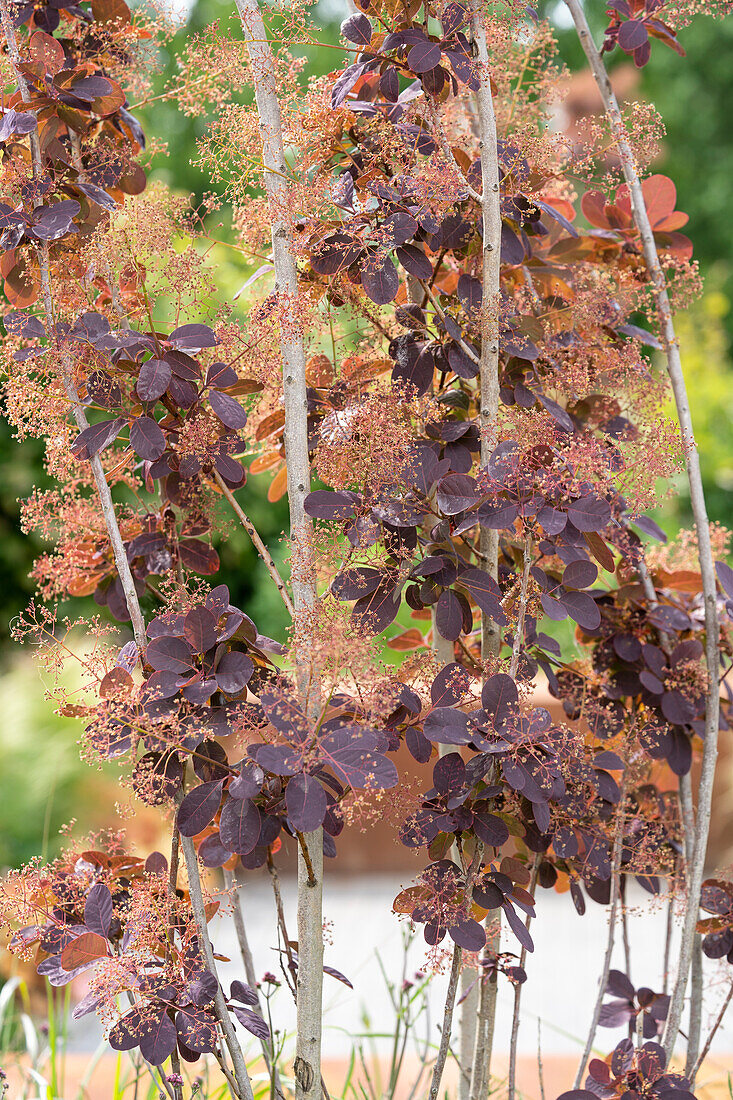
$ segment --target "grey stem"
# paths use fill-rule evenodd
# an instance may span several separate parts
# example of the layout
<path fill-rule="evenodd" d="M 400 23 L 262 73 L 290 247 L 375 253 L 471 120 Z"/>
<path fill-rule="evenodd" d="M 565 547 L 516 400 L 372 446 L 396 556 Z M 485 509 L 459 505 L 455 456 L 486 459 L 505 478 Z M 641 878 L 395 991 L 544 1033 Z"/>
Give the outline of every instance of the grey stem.
<path fill-rule="evenodd" d="M 246 531 L 275 584 L 290 616 L 294 618 L 295 613 L 293 605 L 284 582 L 267 547 L 253 523 L 241 507 L 234 494 L 219 473 L 215 469 L 214 474 L 216 482 Z"/>
<path fill-rule="evenodd" d="M 255 992 L 257 996 L 257 1002 L 253 1010 L 264 1019 L 264 1015 L 257 990 L 257 980 L 252 953 L 250 948 L 240 901 L 239 891 L 240 887 L 235 873 L 224 868 L 223 873 L 224 881 L 227 891 L 232 895 L 233 909 L 233 921 L 247 982 Z M 270 1074 L 273 1078 L 276 1091 L 280 1097 L 284 1095 L 277 1067 L 273 1065 L 271 1046 L 267 1039 L 262 1038 L 260 1042 L 264 1061 Z"/>
<path fill-rule="evenodd" d="M 119 528 L 109 485 L 99 455 L 94 455 L 89 461 L 113 554 L 116 568 L 124 594 L 135 639 L 141 658 L 146 645 L 145 625 L 127 556 Z M 24 103 L 31 103 L 31 96 L 28 84 L 20 66 L 20 56 L 15 31 L 9 11 L 7 0 L 0 0 L 0 13 L 11 62 L 17 79 L 21 97 Z M 71 365 L 67 361 L 64 371 L 63 385 L 80 432 L 90 427 L 71 372 Z M 49 330 L 53 329 L 54 317 L 47 244 L 42 244 L 39 259 L 45 316 Z M 39 179 L 42 174 L 42 158 L 37 128 L 30 135 L 31 159 L 35 178 Z"/>
<path fill-rule="evenodd" d="M 583 1075 L 592 1049 L 599 1022 L 610 969 L 615 937 L 615 929 L 620 893 L 620 871 L 623 848 L 623 834 L 625 789 L 622 783 L 622 787 L 617 818 L 612 857 L 611 899 L 608 934 L 606 947 L 595 1006 L 586 1042 L 575 1078 L 574 1089 L 580 1089 Z"/>
<path fill-rule="evenodd" d="M 476 97 L 482 188 L 480 199 L 482 218 L 482 289 L 479 423 L 481 440 L 480 464 L 485 467 L 498 441 L 499 389 L 499 342 L 498 313 L 500 293 L 501 223 L 497 130 L 490 76 L 489 58 L 482 0 L 471 0 L 471 31 L 475 49 L 478 86 Z M 470 1092 L 470 1100 L 483 1100 L 489 1087 L 491 1055 L 495 1022 L 497 984 L 494 979 L 481 978 L 479 986 Z M 484 665 L 499 654 L 501 646 L 501 628 L 487 614 L 481 614 L 481 652 Z M 498 570 L 499 532 L 481 527 L 479 535 L 479 549 L 488 572 L 496 579 Z M 484 961 L 499 948 L 500 924 L 487 916 L 487 942 L 483 955 Z"/>
<path fill-rule="evenodd" d="M 455 943 L 453 952 L 451 969 L 445 1001 L 440 1043 L 432 1075 L 429 1093 L 429 1100 L 437 1100 L 450 1043 L 455 1004 L 461 970 L 462 949 Z M 483 855 L 483 845 L 478 841 L 466 875 L 465 894 L 470 903 L 475 877 Z"/>
<path fill-rule="evenodd" d="M 699 1056 L 690 1076 L 690 1082 L 691 1088 L 694 1088 L 696 1075 L 707 1057 L 715 1035 L 720 1027 L 733 997 L 733 982 L 732 982 L 718 1015 L 712 1027 L 702 1051 Z"/>
<path fill-rule="evenodd" d="M 516 1068 L 521 1002 L 523 983 L 517 983 L 514 990 L 514 997 L 510 1046 L 510 1055 L 508 1075 L 507 1094 L 508 1100 L 514 1100 L 516 1085 Z M 534 894 L 536 886 L 541 856 L 537 855 L 534 860 L 529 888 L 530 894 Z M 523 969 L 526 963 L 527 949 L 522 946 L 519 964 Z M 533 917 L 528 914 L 525 921 L 525 925 L 528 931 Z"/>
<path fill-rule="evenodd" d="M 533 542 L 531 534 L 526 534 L 523 556 L 523 568 L 520 586 L 519 604 L 509 674 L 512 679 L 516 679 L 523 638 L 528 598 L 529 576 L 532 558 L 532 550 Z"/>
<path fill-rule="evenodd" d="M 452 963 L 446 996 L 440 1042 L 436 1061 L 434 1065 L 429 1094 L 429 1100 L 437 1100 L 448 1052 L 451 1034 L 454 1009 L 461 971 L 462 949 L 455 943 L 453 950 Z"/>
<path fill-rule="evenodd" d="M 236 0 L 252 72 L 262 151 L 265 189 L 268 200 L 277 295 L 282 311 L 280 343 L 283 371 L 285 426 L 284 435 L 292 551 L 291 582 L 296 619 L 296 672 L 303 708 L 314 719 L 319 711 L 317 676 L 308 641 L 317 605 L 316 573 L 312 547 L 312 525 L 303 505 L 310 490 L 310 470 L 307 415 L 306 359 L 302 326 L 297 313 L 298 279 L 292 239 L 288 171 L 283 141 L 281 109 L 277 94 L 279 83 L 275 61 L 257 0 Z M 294 1067 L 297 1100 L 321 1100 L 321 1048 L 323 961 L 322 912 L 323 862 L 321 827 L 306 836 L 298 851 L 298 954 L 296 1052 Z"/>
<path fill-rule="evenodd" d="M 708 521 L 699 460 L 680 355 L 666 283 L 645 204 L 641 183 L 623 119 L 602 59 L 593 39 L 580 0 L 566 0 L 605 107 L 629 192 L 633 217 L 640 235 L 645 263 L 650 278 L 663 341 L 667 368 L 678 415 L 691 503 L 696 528 L 705 613 L 706 653 L 709 686 L 707 690 L 704 744 L 697 802 L 698 809 L 693 856 L 689 871 L 687 904 L 685 908 L 677 972 L 664 1039 L 665 1054 L 670 1058 L 679 1031 L 686 988 L 692 958 L 709 829 L 719 729 L 718 624 L 716 581 Z"/>
<path fill-rule="evenodd" d="M 219 980 L 212 946 L 209 934 L 201 883 L 198 859 L 193 840 L 189 837 L 180 835 L 180 845 L 183 852 L 188 876 L 191 905 L 201 949 L 208 969 L 217 980 L 217 990 L 214 1001 L 215 1010 L 233 1065 L 239 1100 L 253 1100 L 253 1093 L 243 1053 L 235 1032 Z"/>

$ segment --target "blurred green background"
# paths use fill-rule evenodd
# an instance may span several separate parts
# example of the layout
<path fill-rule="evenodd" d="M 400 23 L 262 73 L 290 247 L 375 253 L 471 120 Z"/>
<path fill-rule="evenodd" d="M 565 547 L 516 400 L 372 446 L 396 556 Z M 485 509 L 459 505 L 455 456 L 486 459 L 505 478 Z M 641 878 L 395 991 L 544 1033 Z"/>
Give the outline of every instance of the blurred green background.
<path fill-rule="evenodd" d="M 649 65 L 641 72 L 636 95 L 654 101 L 668 127 L 662 157 L 653 167 L 676 180 L 679 207 L 690 215 L 689 233 L 705 280 L 705 295 L 678 324 L 711 517 L 733 528 L 733 370 L 729 351 L 733 328 L 733 220 L 730 216 L 733 172 L 730 108 L 733 97 L 733 18 L 725 22 L 701 18 L 679 35 L 687 54 L 686 60 L 656 42 Z M 0 801 L 0 867 L 15 865 L 57 845 L 59 826 L 76 816 L 81 826 L 97 825 L 99 787 L 78 757 L 79 726 L 74 720 L 55 717 L 30 653 L 20 652 L 9 639 L 10 624 L 34 592 L 27 572 L 41 545 L 19 531 L 17 501 L 44 480 L 41 446 L 32 441 L 17 443 L 4 419 L 0 424 L 0 646 L 0 758 L 3 762 L 3 797 Z M 194 164 L 197 139 L 206 133 L 208 118 L 185 118 L 174 104 L 157 103 L 139 112 L 147 134 L 168 142 L 168 154 L 155 159 L 151 175 L 200 200 L 212 183 Z M 281 637 L 286 626 L 278 598 L 243 531 L 229 527 L 219 545 L 223 581 L 228 582 L 234 601 L 247 610 L 265 633 Z M 155 91 L 175 72 L 175 57 L 188 35 L 218 20 L 226 33 L 236 33 L 230 1 L 198 0 L 189 11 L 186 24 L 162 56 Z M 266 500 L 267 479 L 252 478 L 248 499 L 250 514 L 266 541 L 275 546 L 286 519 L 286 503 L 271 504 Z M 232 300 L 250 272 L 243 258 L 231 249 L 219 248 L 214 254 L 223 298 Z M 554 22 L 563 58 L 573 71 L 583 68 L 579 47 L 568 23 L 563 3 L 540 3 L 539 10 Z M 336 43 L 340 21 L 346 14 L 346 0 L 323 0 L 316 10 L 324 42 Z M 682 477 L 678 494 L 657 517 L 670 532 L 691 519 Z M 326 48 L 311 49 L 305 77 L 327 72 L 338 64 L 339 55 Z M 590 0 L 588 9 L 597 37 L 603 24 L 603 3 Z M 609 64 L 629 64 L 616 50 Z"/>

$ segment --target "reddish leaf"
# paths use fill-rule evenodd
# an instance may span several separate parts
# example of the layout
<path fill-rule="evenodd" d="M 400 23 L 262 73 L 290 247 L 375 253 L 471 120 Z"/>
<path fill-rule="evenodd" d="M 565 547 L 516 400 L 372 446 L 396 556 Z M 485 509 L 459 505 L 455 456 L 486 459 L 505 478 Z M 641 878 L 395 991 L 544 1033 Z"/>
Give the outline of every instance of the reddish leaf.
<path fill-rule="evenodd" d="M 61 967 L 67 971 L 71 971 L 95 961 L 108 955 L 108 942 L 105 937 L 94 932 L 85 932 L 68 943 L 61 953 Z"/>

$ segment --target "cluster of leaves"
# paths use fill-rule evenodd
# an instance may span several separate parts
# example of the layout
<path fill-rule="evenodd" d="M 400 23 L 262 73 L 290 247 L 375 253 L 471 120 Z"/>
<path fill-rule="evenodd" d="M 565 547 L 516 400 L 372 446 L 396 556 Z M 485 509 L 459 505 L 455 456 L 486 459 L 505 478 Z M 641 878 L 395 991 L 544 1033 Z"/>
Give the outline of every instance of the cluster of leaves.
<path fill-rule="evenodd" d="M 590 1062 L 584 1089 L 578 1089 L 563 1093 L 559 1100 L 606 1100 L 631 1094 L 657 1096 L 664 1094 L 674 1096 L 676 1100 L 694 1100 L 689 1080 L 682 1075 L 666 1069 L 667 1059 L 662 1047 L 654 1042 L 647 1042 L 635 1050 L 632 1039 L 627 1038 L 620 1042 L 606 1060 L 594 1059 Z"/>
<path fill-rule="evenodd" d="M 10 946 L 27 954 L 35 947 L 38 972 L 54 986 L 64 986 L 85 972 L 92 974 L 91 990 L 72 1010 L 76 1020 L 99 1008 L 107 1014 L 110 995 L 127 992 L 133 1005 L 112 1027 L 108 1040 L 115 1051 L 138 1049 L 154 1066 L 164 1063 L 176 1049 L 184 1061 L 195 1062 L 203 1054 L 218 1050 L 217 1026 L 213 1003 L 219 984 L 207 968 L 195 934 L 190 906 L 182 893 L 168 885 L 168 861 L 157 851 L 144 860 L 124 853 L 111 854 L 93 849 L 67 855 L 45 869 L 31 904 L 44 922 L 25 926 L 17 932 Z M 259 1005 L 257 990 L 235 979 L 226 1002 L 230 1012 L 252 1034 L 268 1040 L 270 1028 L 255 1009 Z M 209 918 L 216 910 L 216 904 L 209 906 Z"/>
<path fill-rule="evenodd" d="M 632 57 L 636 66 L 640 69 L 648 63 L 651 53 L 651 39 L 655 38 L 663 42 L 683 57 L 686 53 L 677 40 L 676 30 L 663 21 L 662 17 L 667 0 L 611 0 L 606 7 L 611 20 L 605 31 L 602 52 L 611 51 L 616 46 Z"/>
<path fill-rule="evenodd" d="M 77 241 L 95 232 L 125 195 L 139 194 L 146 186 L 145 174 L 134 158 L 144 146 L 144 136 L 137 120 L 126 110 L 126 93 L 109 74 L 110 67 L 119 65 L 138 33 L 124 0 L 96 0 L 94 5 L 63 4 L 14 7 L 16 26 L 27 28 L 28 37 L 21 67 L 28 91 L 27 102 L 18 87 L 5 102 L 0 141 L 6 154 L 23 156 L 19 142 L 31 135 L 40 149 L 43 177 L 18 184 L 16 192 L 0 203 L 1 249 L 0 271 L 8 300 L 23 309 L 35 303 L 42 289 L 38 241 L 47 244 L 52 261 L 73 252 Z M 72 151 L 81 136 L 94 133 L 96 151 L 81 171 Z M 97 33 L 90 33 L 90 25 L 96 23 Z"/>

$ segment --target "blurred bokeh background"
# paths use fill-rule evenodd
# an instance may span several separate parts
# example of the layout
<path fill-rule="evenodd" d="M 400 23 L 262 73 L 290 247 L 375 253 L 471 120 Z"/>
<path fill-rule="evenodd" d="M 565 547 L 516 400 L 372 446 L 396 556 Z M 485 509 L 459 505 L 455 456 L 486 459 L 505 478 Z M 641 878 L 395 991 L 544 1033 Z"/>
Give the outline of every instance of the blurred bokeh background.
<path fill-rule="evenodd" d="M 688 56 L 684 60 L 661 46 L 653 50 L 651 62 L 639 73 L 622 54 L 610 58 L 617 86 L 626 98 L 654 101 L 668 129 L 661 155 L 653 168 L 674 178 L 678 189 L 678 207 L 691 216 L 688 229 L 705 282 L 704 295 L 678 323 L 711 517 L 733 528 L 733 368 L 730 349 L 733 336 L 733 219 L 730 215 L 733 172 L 733 133 L 730 104 L 733 100 L 733 20 L 722 22 L 700 17 L 679 35 Z M 100 827 L 114 814 L 113 774 L 90 771 L 79 759 L 79 727 L 75 720 L 56 716 L 31 653 L 20 649 L 10 640 L 10 625 L 34 592 L 28 572 L 42 545 L 20 531 L 18 499 L 45 482 L 41 446 L 32 441 L 17 442 L 4 419 L 0 424 L 0 680 L 0 759 L 3 763 L 3 796 L 0 800 L 0 868 L 17 865 L 42 852 L 51 855 L 59 843 L 59 828 L 73 817 L 83 830 Z M 151 175 L 197 201 L 213 188 L 211 182 L 195 165 L 197 139 L 205 134 L 209 119 L 184 117 L 174 104 L 155 102 L 139 113 L 148 137 L 167 143 L 167 152 L 154 158 Z M 279 601 L 243 531 L 228 528 L 219 543 L 223 574 L 235 600 L 271 635 L 282 637 L 285 626 Z M 599 108 L 561 2 L 544 3 L 537 8 L 554 23 L 562 57 L 574 75 L 566 109 L 578 118 Z M 186 22 L 159 59 L 154 95 L 175 71 L 175 59 L 187 36 L 218 20 L 223 34 L 236 34 L 231 0 L 198 0 L 181 14 Z M 285 525 L 286 502 L 268 503 L 266 479 L 251 479 L 248 501 L 250 512 L 263 537 L 272 544 Z M 251 271 L 245 258 L 232 248 L 217 245 L 212 253 L 223 300 L 232 301 Z M 683 479 L 656 517 L 670 534 L 691 519 Z M 348 0 L 322 0 L 315 10 L 325 43 L 336 43 Z M 340 57 L 326 46 L 309 49 L 304 78 L 331 70 Z M 589 14 L 598 33 L 603 23 L 601 0 L 589 0 Z M 216 214 L 216 236 L 226 240 L 226 210 Z"/>

